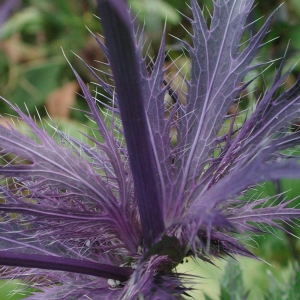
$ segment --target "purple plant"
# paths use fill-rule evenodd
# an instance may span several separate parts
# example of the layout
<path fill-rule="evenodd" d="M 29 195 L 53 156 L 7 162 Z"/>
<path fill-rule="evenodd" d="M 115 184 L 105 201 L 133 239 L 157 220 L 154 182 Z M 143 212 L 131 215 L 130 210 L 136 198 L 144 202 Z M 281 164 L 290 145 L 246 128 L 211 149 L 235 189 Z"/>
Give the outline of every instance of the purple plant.
<path fill-rule="evenodd" d="M 0 27 L 3 24 L 10 14 L 13 8 L 17 5 L 19 1 L 17 0 L 5 0 L 7 1 L 2 1 L 2 3 L 0 5 Z"/>
<path fill-rule="evenodd" d="M 61 141 L 59 145 L 30 117 L 13 104 L 9 104 L 31 128 L 34 139 L 12 128 L 0 127 L 1 155 L 8 163 L 0 168 L 2 179 L 0 209 L 1 213 L 0 254 L 1 278 L 18 278 L 38 289 L 29 299 L 180 299 L 189 292 L 185 284 L 196 279 L 176 272 L 175 267 L 187 256 L 194 256 L 206 261 L 225 255 L 241 255 L 256 258 L 238 239 L 259 230 L 262 223 L 285 230 L 278 221 L 290 223 L 292 219 L 300 217 L 300 209 L 287 207 L 288 203 L 270 204 L 269 199 L 246 200 L 239 195 L 261 181 L 300 177 L 300 166 L 296 158 L 282 151 L 294 147 L 300 143 L 300 131 L 291 132 L 290 123 L 300 116 L 300 92 L 299 79 L 290 90 L 279 92 L 288 74 L 282 75 L 283 61 L 280 66 L 271 88 L 260 98 L 252 114 L 235 131 L 235 115 L 227 115 L 230 108 L 249 84 L 243 81 L 246 75 L 260 65 L 250 65 L 262 46 L 262 42 L 274 14 L 269 17 L 264 26 L 241 47 L 241 39 L 250 24 L 244 25 L 254 0 L 216 0 L 210 26 L 208 27 L 196 0 L 191 0 L 192 46 L 184 43 L 191 60 L 190 79 L 184 78 L 182 87 L 172 88 L 174 83 L 166 81 L 164 68 L 165 54 L 163 37 L 158 55 L 150 70 L 142 53 L 142 34 L 136 34 L 125 0 L 97 0 L 105 38 L 105 45 L 95 36 L 107 58 L 113 74 L 104 74 L 114 81 L 115 88 L 105 81 L 89 66 L 98 83 L 110 99 L 111 105 L 105 104 L 107 120 L 100 113 L 98 103 L 74 69 L 74 72 L 91 111 L 86 113 L 96 124 L 102 140 L 87 136 L 86 144 L 57 130 Z M 224 126 L 225 120 L 230 126 Z"/>

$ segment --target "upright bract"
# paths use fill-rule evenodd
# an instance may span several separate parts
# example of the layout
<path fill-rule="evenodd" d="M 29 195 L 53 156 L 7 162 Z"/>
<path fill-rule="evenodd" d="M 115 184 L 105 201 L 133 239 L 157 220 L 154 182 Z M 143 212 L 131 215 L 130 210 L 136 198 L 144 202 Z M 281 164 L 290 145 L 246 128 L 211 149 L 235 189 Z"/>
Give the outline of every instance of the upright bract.
<path fill-rule="evenodd" d="M 226 114 L 250 82 L 243 82 L 246 75 L 258 66 L 250 64 L 258 52 L 273 16 L 269 17 L 264 26 L 240 48 L 240 41 L 247 27 L 245 23 L 254 0 L 216 0 L 209 28 L 196 0 L 191 0 L 193 45 L 185 44 L 191 60 L 190 79 L 183 84 L 188 90 L 173 87 L 165 78 L 165 53 L 163 36 L 158 55 L 150 71 L 142 52 L 142 34 L 136 34 L 125 0 L 98 0 L 98 7 L 106 40 L 105 45 L 95 36 L 111 67 L 112 75 L 106 74 L 115 83 L 115 89 L 89 66 L 98 84 L 110 98 L 111 105 L 103 104 L 110 123 L 103 119 L 96 100 L 74 69 L 74 71 L 90 109 L 86 114 L 94 121 L 101 136 L 101 141 L 89 136 L 87 144 L 56 130 L 62 142 L 57 143 L 27 115 L 14 105 L 10 104 L 32 131 L 34 139 L 19 132 L 14 128 L 0 126 L 0 139 L 1 153 L 7 164 L 0 166 L 2 177 L 0 209 L 0 264 L 5 266 L 0 273 L 2 278 L 19 278 L 39 290 L 28 299 L 170 299 L 179 299 L 189 291 L 185 285 L 192 279 L 186 274 L 178 274 L 174 268 L 188 255 L 208 261 L 214 256 L 233 255 L 256 257 L 239 242 L 237 233 L 244 235 L 258 230 L 261 223 L 285 229 L 277 221 L 289 222 L 300 217 L 300 209 L 286 207 L 287 203 L 268 206 L 269 199 L 243 200 L 241 193 L 261 181 L 300 177 L 300 165 L 295 157 L 283 155 L 283 151 L 300 144 L 300 131 L 292 132 L 289 127 L 292 121 L 300 117 L 300 80 L 290 89 L 280 94 L 278 90 L 289 74 L 282 76 L 282 62 L 272 86 L 258 102 L 253 112 L 236 131 L 235 116 Z"/>

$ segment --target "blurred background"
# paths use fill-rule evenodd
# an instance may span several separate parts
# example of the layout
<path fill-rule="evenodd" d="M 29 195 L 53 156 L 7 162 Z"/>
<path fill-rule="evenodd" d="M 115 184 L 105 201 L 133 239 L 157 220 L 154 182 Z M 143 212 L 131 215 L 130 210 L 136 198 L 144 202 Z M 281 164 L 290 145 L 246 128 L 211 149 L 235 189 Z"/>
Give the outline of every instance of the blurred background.
<path fill-rule="evenodd" d="M 20 0 L 13 10 L 10 16 L 0 29 L 0 95 L 27 111 L 32 115 L 40 116 L 50 134 L 53 130 L 47 123 L 51 117 L 60 129 L 76 137 L 81 135 L 77 131 L 89 133 L 90 127 L 89 121 L 80 110 L 88 110 L 85 102 L 78 94 L 80 90 L 63 52 L 85 82 L 92 82 L 94 78 L 76 54 L 88 64 L 105 71 L 106 66 L 99 62 L 105 62 L 105 58 L 89 30 L 95 33 L 101 33 L 101 26 L 98 19 L 94 0 L 24 0 Z M 180 67 L 188 75 L 189 65 L 182 43 L 174 37 L 190 42 L 188 31 L 192 32 L 190 24 L 184 16 L 192 17 L 190 9 L 185 0 L 128 0 L 133 12 L 145 27 L 146 44 L 149 49 L 149 55 L 155 57 L 159 47 L 164 24 L 166 24 L 166 49 L 168 53 L 166 67 L 176 60 L 177 68 L 171 66 L 169 70 L 170 78 Z M 300 38 L 300 0 L 286 0 L 278 11 L 265 40 L 266 44 L 255 59 L 255 63 L 275 61 L 249 88 L 249 92 L 238 105 L 241 111 L 251 105 L 262 92 L 272 84 L 272 80 L 281 58 L 288 47 L 285 69 L 294 68 L 286 83 L 286 87 L 292 86 L 300 72 Z M 240 259 L 246 288 L 250 289 L 250 299 L 260 299 L 261 295 L 266 292 L 270 283 L 270 273 L 284 284 L 292 270 L 291 263 L 300 259 L 300 243 L 298 239 L 283 232 L 275 231 L 273 235 L 258 236 L 244 241 L 256 255 L 266 262 Z M 225 260 L 219 260 L 215 262 L 219 268 L 198 262 L 194 263 L 191 259 L 179 269 L 205 277 L 201 284 L 197 286 L 197 294 L 192 294 L 197 299 L 203 299 L 203 291 L 213 299 L 218 299 L 219 291 L 219 281 L 224 271 Z M 289 200 L 300 196 L 300 180 L 285 180 L 276 182 L 268 182 L 249 193 L 248 197 L 260 196 L 265 197 L 284 192 L 283 197 Z M 258 1 L 248 19 L 249 23 L 255 21 L 248 31 L 248 37 L 257 32 L 266 19 L 282 2 L 281 0 Z M 21 299 L 26 296 L 12 292 L 15 282 L 2 282 L 0 290 L 0 299 Z M 1 123 L 11 122 L 10 109 L 5 103 L 0 102 L 0 113 L 4 118 Z M 213 11 L 211 0 L 198 0 L 209 22 L 209 12 Z M 296 228 L 288 228 L 296 236 L 300 236 L 300 230 Z M 260 73 L 263 69 L 255 71 Z"/>

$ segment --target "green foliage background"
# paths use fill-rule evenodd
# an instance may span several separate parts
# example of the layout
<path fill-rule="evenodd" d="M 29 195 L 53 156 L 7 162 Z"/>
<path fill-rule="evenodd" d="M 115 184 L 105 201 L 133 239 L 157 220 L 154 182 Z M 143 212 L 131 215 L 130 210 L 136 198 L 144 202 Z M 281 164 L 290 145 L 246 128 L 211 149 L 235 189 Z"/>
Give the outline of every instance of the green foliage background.
<path fill-rule="evenodd" d="M 49 120 L 45 108 L 52 92 L 61 90 L 69 83 L 74 81 L 74 77 L 62 53 L 61 47 L 73 65 L 86 82 L 93 81 L 91 75 L 77 57 L 70 52 L 73 51 L 90 64 L 98 68 L 106 69 L 98 62 L 104 59 L 87 28 L 94 32 L 101 32 L 99 21 L 93 14 L 97 14 L 94 0 L 77 0 L 75 6 L 73 0 L 23 0 L 0 30 L 0 94 L 31 114 L 36 115 L 38 111 L 42 119 Z M 230 261 L 229 267 L 224 268 L 226 260 L 215 261 L 219 268 L 199 262 L 193 263 L 190 258 L 188 263 L 183 264 L 180 270 L 192 272 L 205 278 L 200 285 L 195 286 L 198 290 L 193 296 L 197 299 L 262 299 L 263 294 L 268 299 L 283 299 L 292 300 L 299 299 L 300 289 L 299 267 L 293 263 L 300 259 L 300 244 L 298 239 L 283 232 L 276 231 L 273 235 L 258 236 L 245 241 L 257 255 L 269 263 L 241 259 L 241 270 L 235 262 Z M 167 35 L 167 49 L 170 54 L 165 64 L 171 64 L 176 58 L 176 64 L 188 70 L 188 65 L 182 51 L 182 45 L 172 35 L 185 40 L 190 40 L 186 30 L 191 30 L 188 22 L 177 10 L 188 16 L 192 14 L 184 0 L 129 0 L 130 5 L 142 23 L 146 24 L 146 36 L 148 41 L 152 41 L 149 50 L 150 55 L 157 53 L 160 38 L 166 19 Z M 265 45 L 256 61 L 266 62 L 281 57 L 289 44 L 286 62 L 286 70 L 294 65 L 300 58 L 300 0 L 287 0 L 278 12 L 266 41 L 276 39 Z M 270 182 L 263 184 L 254 191 L 249 192 L 248 197 L 263 196 L 272 196 L 280 192 L 283 198 L 289 199 L 300 198 L 300 180 L 284 180 L 275 184 Z M 63 115 L 51 115 L 60 128 L 76 136 L 79 130 L 89 133 L 91 123 L 77 110 L 72 110 Z M 251 22 L 263 16 L 251 27 L 254 33 L 272 11 L 281 4 L 281 0 L 265 1 L 259 1 L 250 16 Z M 0 290 L 0 299 L 21 299 L 25 297 L 25 293 L 11 294 L 17 283 L 3 281 Z M 269 86 L 279 61 L 275 61 L 272 67 L 268 69 L 252 88 L 261 93 L 265 86 Z M 74 91 L 72 106 L 77 109 L 87 109 L 84 102 Z M 300 64 L 296 64 L 293 71 L 286 84 L 292 86 L 300 72 Z M 199 0 L 209 21 L 208 11 L 212 11 L 212 0 Z M 12 113 L 6 104 L 0 102 L 0 113 L 9 120 L 8 115 Z M 241 105 L 246 107 L 254 101 L 249 95 Z M 300 230 L 296 227 L 290 230 L 296 236 L 300 236 Z M 289 293 L 283 292 L 288 285 L 292 286 Z M 64 101 L 63 95 L 59 100 Z"/>

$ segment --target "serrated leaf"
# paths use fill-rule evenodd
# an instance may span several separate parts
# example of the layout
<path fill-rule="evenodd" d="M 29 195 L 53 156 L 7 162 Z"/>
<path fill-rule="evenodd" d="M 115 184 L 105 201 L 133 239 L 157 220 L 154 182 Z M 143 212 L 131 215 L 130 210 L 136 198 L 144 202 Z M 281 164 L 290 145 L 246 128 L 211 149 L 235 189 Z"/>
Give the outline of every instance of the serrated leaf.
<path fill-rule="evenodd" d="M 221 288 L 220 300 L 247 300 L 247 293 L 244 287 L 243 276 L 242 270 L 241 269 L 237 262 L 233 260 L 229 260 L 225 268 L 225 271 L 223 277 L 220 282 Z"/>

